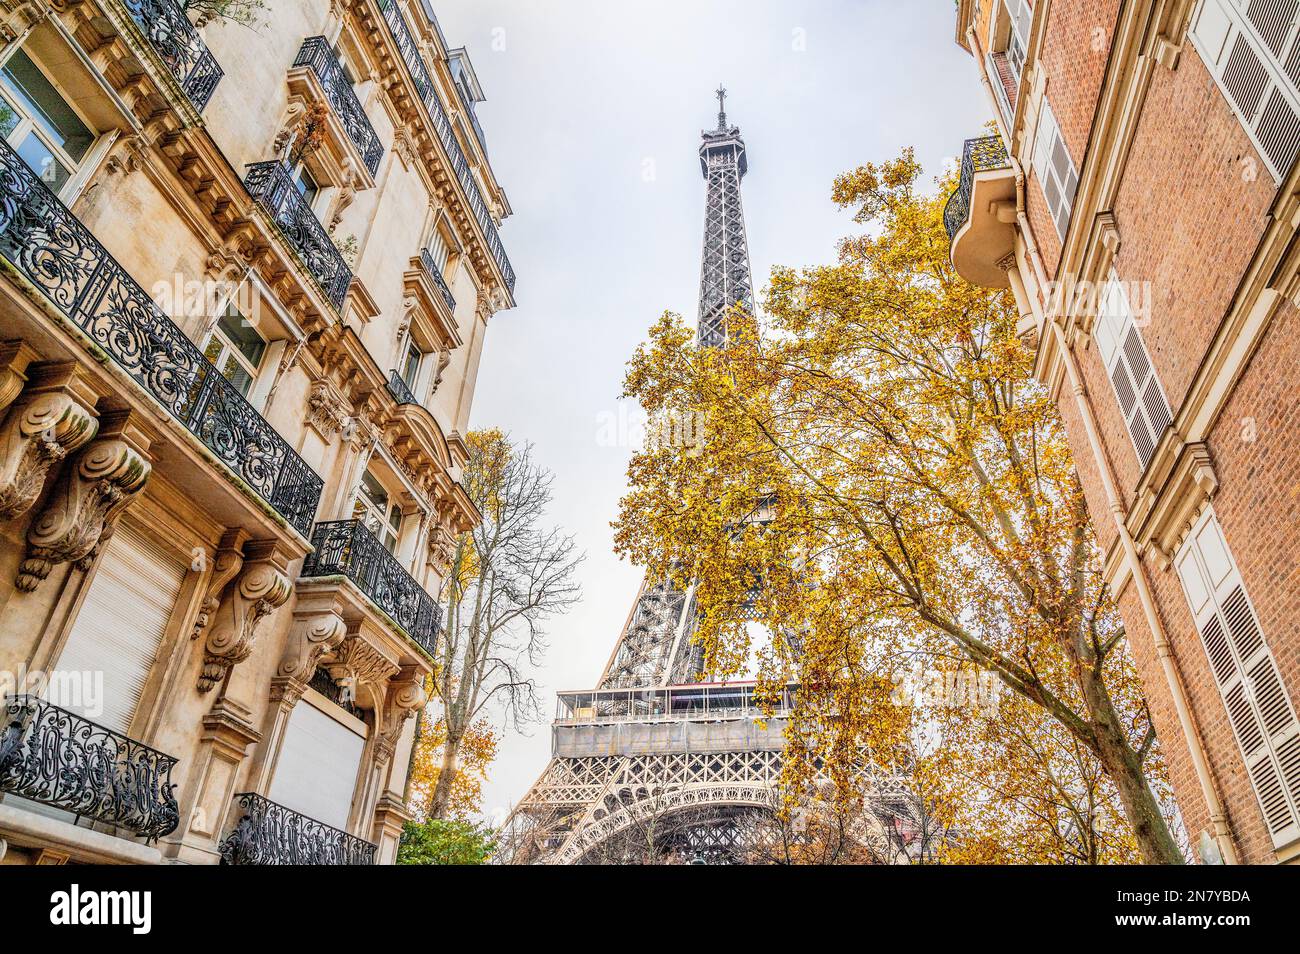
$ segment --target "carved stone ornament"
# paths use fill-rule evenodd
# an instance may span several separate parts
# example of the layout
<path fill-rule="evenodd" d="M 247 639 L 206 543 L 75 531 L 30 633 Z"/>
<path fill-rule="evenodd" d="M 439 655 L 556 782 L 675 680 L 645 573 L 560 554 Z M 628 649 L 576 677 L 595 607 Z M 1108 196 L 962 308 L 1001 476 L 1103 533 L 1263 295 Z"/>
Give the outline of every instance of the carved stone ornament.
<path fill-rule="evenodd" d="M 318 380 L 312 384 L 308 400 L 306 422 L 328 439 L 339 433 L 349 418 L 349 410 L 347 404 L 326 381 Z"/>
<path fill-rule="evenodd" d="M 323 656 L 336 650 L 346 637 L 347 629 L 344 620 L 333 611 L 325 611 L 307 618 L 296 620 L 290 632 L 288 642 L 277 671 L 277 679 L 295 679 L 303 683 L 309 682 Z"/>
<path fill-rule="evenodd" d="M 364 685 L 370 689 L 372 699 L 383 699 L 383 686 L 386 680 L 398 671 L 398 666 L 364 639 L 353 634 L 343 641 L 324 664 L 333 681 L 353 686 L 354 690 Z M 362 704 L 362 697 L 357 693 L 358 704 Z"/>
<path fill-rule="evenodd" d="M 46 506 L 28 530 L 26 558 L 22 561 L 16 583 L 20 590 L 31 592 L 45 579 L 56 564 L 75 561 L 83 569 L 88 569 L 123 511 L 146 484 L 151 471 L 150 464 L 118 436 L 94 440 L 63 471 Z"/>
<path fill-rule="evenodd" d="M 201 606 L 190 639 L 198 639 L 207 628 L 220 605 L 220 597 L 226 586 L 242 568 L 244 560 L 242 547 L 247 537 L 246 533 L 239 529 L 231 529 L 224 534 L 213 559 L 213 567 Z"/>
<path fill-rule="evenodd" d="M 0 427 L 0 520 L 10 520 L 26 512 L 37 500 L 52 466 L 90 441 L 98 431 L 98 422 L 90 410 L 66 393 L 37 393 L 12 407 Z"/>
<path fill-rule="evenodd" d="M 383 713 L 376 739 L 376 758 L 380 763 L 391 759 L 405 722 L 426 705 L 428 697 L 424 689 L 424 674 L 417 666 L 405 666 L 390 680 Z"/>
<path fill-rule="evenodd" d="M 285 571 L 283 558 L 276 553 L 274 541 L 246 544 L 242 569 L 236 579 L 229 584 L 217 610 L 204 645 L 204 660 L 197 687 L 200 692 L 206 693 L 223 681 L 230 669 L 250 656 L 255 644 L 258 626 L 262 619 L 288 600 L 293 588 Z"/>

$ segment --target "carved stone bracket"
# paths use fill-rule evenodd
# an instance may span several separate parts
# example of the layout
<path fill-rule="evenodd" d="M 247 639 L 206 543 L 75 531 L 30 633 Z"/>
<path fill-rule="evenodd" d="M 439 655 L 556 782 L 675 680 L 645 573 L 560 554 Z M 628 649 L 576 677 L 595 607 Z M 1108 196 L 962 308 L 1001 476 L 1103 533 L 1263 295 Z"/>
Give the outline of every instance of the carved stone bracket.
<path fill-rule="evenodd" d="M 21 340 L 0 342 L 0 411 L 10 406 L 22 391 L 28 379 L 27 369 L 38 357 L 37 353 Z"/>
<path fill-rule="evenodd" d="M 197 687 L 200 692 L 206 693 L 223 681 L 231 668 L 249 657 L 255 644 L 258 626 L 262 619 L 287 601 L 292 589 L 287 573 L 286 560 L 277 549 L 277 540 L 251 542 L 245 545 L 243 564 L 238 576 L 229 584 L 217 610 L 204 646 L 204 661 Z"/>
<path fill-rule="evenodd" d="M 347 626 L 336 609 L 312 610 L 305 614 L 295 613 L 295 621 L 277 671 L 277 679 L 295 679 L 305 684 L 310 681 L 322 657 L 338 648 L 347 635 Z"/>
<path fill-rule="evenodd" d="M 102 546 L 107 542 L 120 515 L 145 485 L 151 472 L 151 464 L 127 441 L 129 413 L 120 412 L 104 419 L 100 438 L 93 441 L 63 470 L 48 503 L 28 529 L 26 557 L 21 564 L 16 584 L 20 590 L 31 592 L 46 578 L 56 564 L 75 561 L 82 570 L 89 569 Z"/>
<path fill-rule="evenodd" d="M 198 639 L 205 631 L 219 607 L 221 595 L 227 585 L 243 566 L 244 558 L 242 548 L 247 538 L 246 531 L 236 528 L 225 531 L 214 556 L 212 573 L 207 586 L 204 599 L 197 616 L 191 638 Z"/>
<path fill-rule="evenodd" d="M 317 380 L 311 386 L 306 416 L 306 423 L 315 429 L 328 441 L 338 434 L 350 417 L 350 409 L 347 403 L 327 381 Z"/>
<path fill-rule="evenodd" d="M 323 664 L 335 682 L 352 688 L 358 705 L 369 708 L 379 708 L 385 698 L 384 685 L 390 677 L 399 671 L 398 664 L 386 656 L 360 635 L 349 634 Z M 364 694 L 360 692 L 363 688 L 368 691 Z"/>
<path fill-rule="evenodd" d="M 404 666 L 389 682 L 383 712 L 378 724 L 378 733 L 376 737 L 376 760 L 381 764 L 391 760 L 405 722 L 425 706 L 428 700 L 424 687 L 424 673 L 418 666 Z"/>
<path fill-rule="evenodd" d="M 94 395 L 80 393 L 75 373 L 65 365 L 36 370 L 32 380 L 0 424 L 0 520 L 10 520 L 26 512 L 35 504 L 52 467 L 70 453 L 82 447 L 96 435 L 99 424 L 90 408 Z"/>

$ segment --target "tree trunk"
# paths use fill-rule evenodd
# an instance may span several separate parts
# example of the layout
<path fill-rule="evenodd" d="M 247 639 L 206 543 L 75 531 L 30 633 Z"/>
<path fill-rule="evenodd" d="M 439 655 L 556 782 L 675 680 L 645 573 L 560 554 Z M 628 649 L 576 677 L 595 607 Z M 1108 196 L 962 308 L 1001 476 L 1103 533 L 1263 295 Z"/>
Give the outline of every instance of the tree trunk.
<path fill-rule="evenodd" d="M 1172 834 L 1147 780 L 1139 754 L 1129 743 L 1103 678 L 1091 664 L 1081 664 L 1080 669 L 1082 695 L 1094 736 L 1097 757 L 1115 785 L 1144 864 L 1184 864 L 1185 860 Z"/>
<path fill-rule="evenodd" d="M 460 739 L 448 735 L 443 747 L 442 762 L 431 800 L 429 815 L 431 819 L 444 819 L 449 806 L 456 769 L 456 765 Z"/>

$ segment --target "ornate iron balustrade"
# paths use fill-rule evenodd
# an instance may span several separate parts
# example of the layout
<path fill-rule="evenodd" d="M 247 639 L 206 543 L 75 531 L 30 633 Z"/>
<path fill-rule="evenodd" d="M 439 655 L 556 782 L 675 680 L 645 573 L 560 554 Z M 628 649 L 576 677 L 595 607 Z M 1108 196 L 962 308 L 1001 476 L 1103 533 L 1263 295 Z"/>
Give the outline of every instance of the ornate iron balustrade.
<path fill-rule="evenodd" d="M 392 618 L 413 640 L 432 654 L 441 623 L 441 608 L 359 519 L 317 523 L 311 539 L 315 551 L 307 557 L 301 574 L 303 578 L 339 575 L 348 577 L 382 610 Z"/>
<path fill-rule="evenodd" d="M 376 173 L 383 153 L 383 146 L 326 38 L 321 35 L 305 39 L 293 66 L 309 66 L 317 76 L 330 103 L 336 112 L 349 137 L 362 156 L 366 167 L 372 176 Z"/>
<path fill-rule="evenodd" d="M 400 53 L 410 72 L 418 93 L 431 116 L 436 133 L 448 156 L 454 172 L 466 195 L 472 212 L 482 231 L 490 253 L 501 271 L 508 290 L 513 294 L 515 283 L 515 274 L 503 247 L 496 227 L 452 126 L 440 101 L 415 42 L 395 0 L 378 0 L 379 6 Z"/>
<path fill-rule="evenodd" d="M 228 865 L 374 865 L 377 849 L 376 845 L 298 813 L 254 793 L 244 793 L 234 796 L 245 813 L 219 847 L 222 863 Z"/>
<path fill-rule="evenodd" d="M 456 303 L 441 271 L 437 266 L 430 251 L 426 248 L 421 250 L 420 256 L 423 266 L 434 282 L 449 310 L 454 311 Z"/>
<path fill-rule="evenodd" d="M 420 403 L 405 380 L 397 370 L 391 370 L 388 385 L 388 389 L 390 394 L 398 404 L 416 404 Z"/>
<path fill-rule="evenodd" d="M 1005 147 L 998 135 L 966 140 L 964 147 L 958 188 L 953 192 L 945 206 L 944 215 L 945 230 L 950 241 L 966 222 L 970 212 L 970 204 L 975 174 L 979 172 L 1010 167 Z"/>
<path fill-rule="evenodd" d="M 249 194 L 260 203 L 304 261 L 309 271 L 322 287 L 329 301 L 337 308 L 341 308 L 351 282 L 352 273 L 344 258 L 295 185 L 287 165 L 277 160 L 250 164 L 244 185 Z"/>
<path fill-rule="evenodd" d="M 195 108 L 201 112 L 209 101 L 218 83 L 224 74 L 184 11 L 174 0 L 123 0 L 128 12 L 155 51 L 166 64 Z"/>
<path fill-rule="evenodd" d="M 179 823 L 179 811 L 170 774 L 178 760 L 34 696 L 20 695 L 9 698 L 0 710 L 0 791 L 62 809 L 83 817 L 125 829 L 150 840 L 172 833 Z"/>
<path fill-rule="evenodd" d="M 199 438 L 222 461 L 305 536 L 310 532 L 324 482 L 205 357 L 197 346 L 161 311 L 141 287 L 46 186 L 9 145 L 0 140 L 0 253 L 49 299 L 50 303 L 111 357 L 134 380 Z"/>

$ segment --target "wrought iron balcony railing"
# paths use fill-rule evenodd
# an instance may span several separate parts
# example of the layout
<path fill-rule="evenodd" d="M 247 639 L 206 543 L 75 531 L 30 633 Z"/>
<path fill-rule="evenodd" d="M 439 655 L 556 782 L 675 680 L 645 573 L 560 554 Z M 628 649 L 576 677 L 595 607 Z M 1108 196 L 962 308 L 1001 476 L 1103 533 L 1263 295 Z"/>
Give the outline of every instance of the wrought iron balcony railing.
<path fill-rule="evenodd" d="M 172 833 L 179 823 L 179 811 L 170 774 L 178 760 L 32 695 L 11 696 L 0 709 L 0 791 L 71 812 L 78 816 L 122 828 L 150 840 Z"/>
<path fill-rule="evenodd" d="M 388 389 L 390 394 L 399 405 L 406 404 L 416 404 L 420 403 L 405 380 L 397 370 L 391 370 L 388 385 Z"/>
<path fill-rule="evenodd" d="M 377 849 L 376 845 L 298 813 L 254 793 L 245 793 L 234 796 L 244 813 L 235 827 L 221 843 L 219 849 L 223 865 L 374 865 Z"/>
<path fill-rule="evenodd" d="M 449 310 L 454 311 L 456 303 L 441 271 L 437 266 L 430 251 L 426 248 L 421 250 L 420 256 L 424 268 L 434 282 Z"/>
<path fill-rule="evenodd" d="M 471 210 L 483 233 L 490 253 L 501 271 L 508 290 L 513 294 L 515 283 L 515 274 L 503 247 L 495 224 L 440 100 L 409 29 L 395 0 L 378 0 L 380 9 L 419 94 L 431 116 L 436 133 L 448 156 L 454 172 L 468 199 Z"/>
<path fill-rule="evenodd" d="M 68 210 L 8 144 L 0 140 L 0 254 L 45 295 L 53 307 L 86 334 L 134 380 L 199 438 L 220 460 L 306 536 L 310 531 L 323 486 L 322 480 L 205 357 L 197 346 L 170 320 L 75 215 Z"/>
<path fill-rule="evenodd" d="M 435 641 L 441 625 L 441 608 L 359 519 L 317 523 L 311 539 L 315 551 L 307 557 L 301 574 L 303 578 L 342 575 L 352 580 L 369 598 L 416 642 L 431 654 L 435 649 Z"/>
<path fill-rule="evenodd" d="M 277 160 L 249 164 L 245 186 L 250 195 L 261 204 L 305 263 L 309 271 L 321 286 L 330 302 L 337 308 L 342 306 L 352 279 L 351 270 L 331 238 L 297 188 L 286 165 Z"/>
<path fill-rule="evenodd" d="M 123 0 L 128 12 L 150 44 L 166 64 L 195 108 L 201 112 L 208 102 L 224 73 L 183 10 L 174 0 Z"/>
<path fill-rule="evenodd" d="M 1008 155 L 1000 137 L 994 135 L 985 137 L 970 139 L 965 142 L 958 187 L 949 198 L 944 211 L 944 224 L 950 242 L 967 220 L 970 213 L 970 204 L 975 174 L 984 171 L 1009 168 Z"/>
<path fill-rule="evenodd" d="M 383 153 L 383 146 L 326 38 L 321 35 L 305 39 L 293 66 L 309 66 L 316 74 L 328 99 L 353 143 L 361 154 L 365 164 L 372 176 L 376 173 Z"/>

